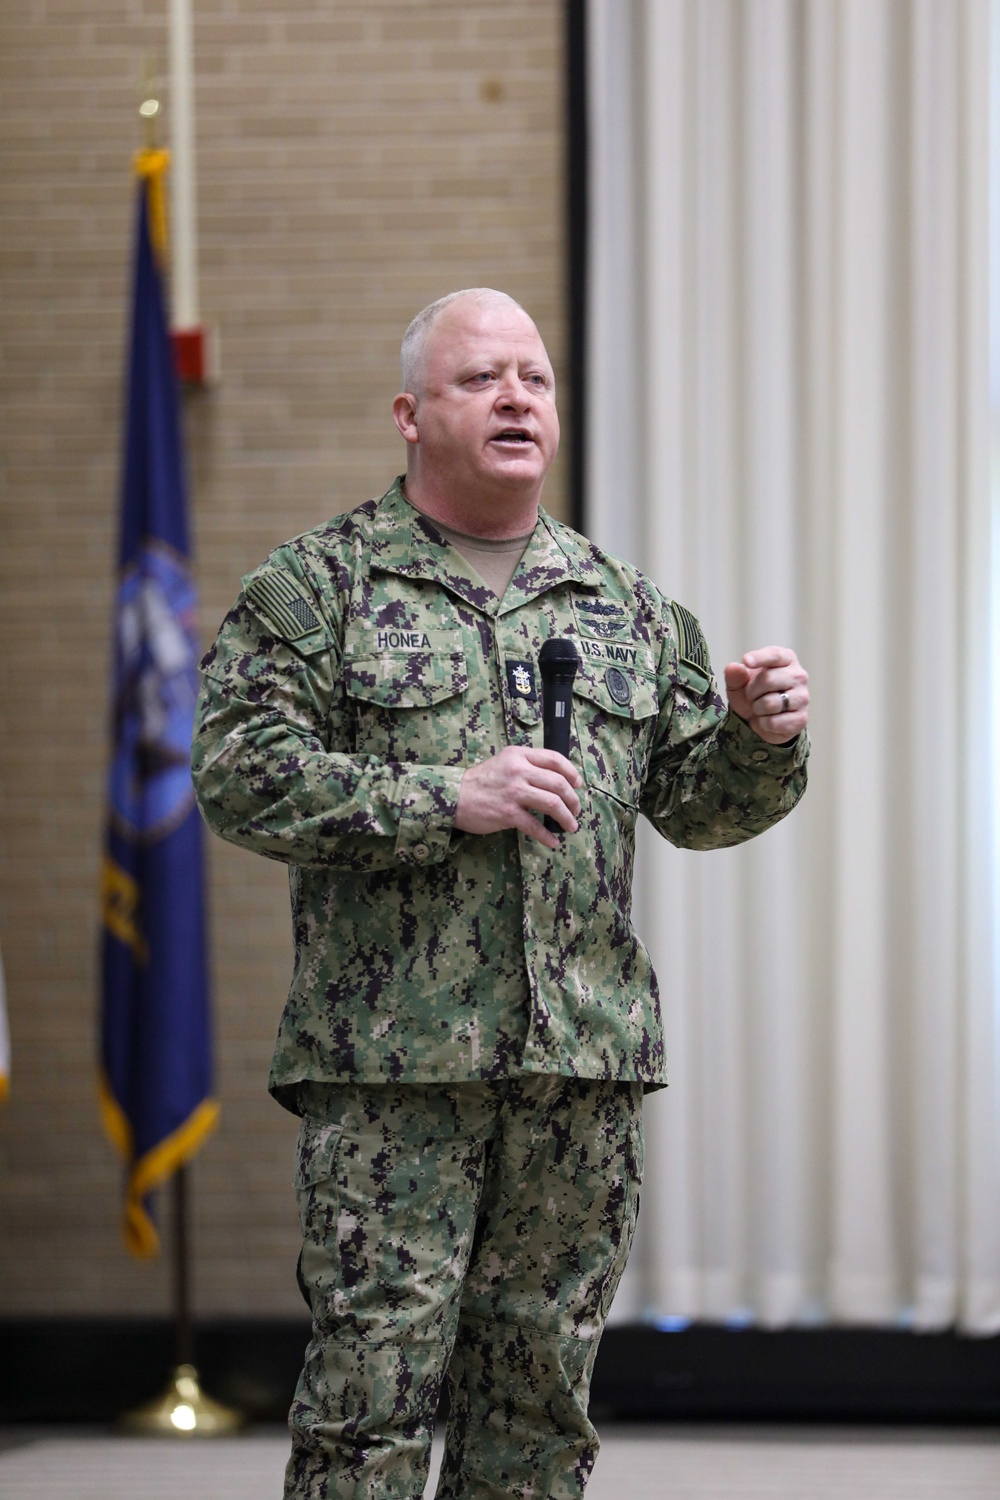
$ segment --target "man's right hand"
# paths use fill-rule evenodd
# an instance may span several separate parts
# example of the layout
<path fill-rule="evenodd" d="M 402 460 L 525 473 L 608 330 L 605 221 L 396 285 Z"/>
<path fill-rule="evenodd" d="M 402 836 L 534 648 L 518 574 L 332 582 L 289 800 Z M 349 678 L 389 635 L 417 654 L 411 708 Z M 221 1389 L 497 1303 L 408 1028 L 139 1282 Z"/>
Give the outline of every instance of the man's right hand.
<path fill-rule="evenodd" d="M 569 833 L 576 832 L 581 805 L 575 790 L 583 780 L 568 758 L 552 750 L 508 746 L 497 754 L 468 768 L 461 779 L 455 822 L 457 829 L 474 834 L 489 834 L 513 828 L 553 849 L 558 848 L 558 837 L 546 829 L 539 815 L 548 815 Z"/>

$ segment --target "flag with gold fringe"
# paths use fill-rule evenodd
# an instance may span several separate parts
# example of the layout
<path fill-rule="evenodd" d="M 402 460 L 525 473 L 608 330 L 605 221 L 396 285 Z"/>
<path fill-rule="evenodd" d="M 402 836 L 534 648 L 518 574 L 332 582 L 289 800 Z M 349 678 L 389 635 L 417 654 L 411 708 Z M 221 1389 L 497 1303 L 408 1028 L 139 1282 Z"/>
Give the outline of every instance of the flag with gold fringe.
<path fill-rule="evenodd" d="M 137 1256 L 155 1255 L 160 1250 L 150 1194 L 196 1152 L 217 1121 L 218 1106 L 212 1095 L 212 1050 L 206 949 L 201 830 L 190 773 L 190 748 L 197 681 L 196 600 L 190 573 L 179 399 L 162 284 L 165 247 L 164 177 L 169 153 L 148 149 L 137 154 L 138 196 L 114 631 L 113 741 L 102 887 L 102 989 L 100 1101 L 105 1128 L 124 1159 L 126 1174 L 123 1232 L 128 1249 Z"/>

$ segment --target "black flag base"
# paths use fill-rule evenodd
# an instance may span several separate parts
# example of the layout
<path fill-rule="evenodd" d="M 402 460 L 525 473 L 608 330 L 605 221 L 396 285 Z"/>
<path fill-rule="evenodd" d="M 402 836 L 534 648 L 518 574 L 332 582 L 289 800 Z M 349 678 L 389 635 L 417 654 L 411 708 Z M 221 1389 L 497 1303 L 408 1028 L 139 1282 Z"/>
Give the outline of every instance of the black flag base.
<path fill-rule="evenodd" d="M 166 1389 L 159 1398 L 121 1417 L 120 1425 L 129 1432 L 151 1436 L 208 1437 L 232 1434 L 245 1423 L 243 1414 L 214 1400 L 201 1390 L 198 1372 L 193 1362 L 194 1339 L 191 1314 L 188 1179 L 188 1167 L 181 1165 L 173 1177 L 173 1222 L 176 1365 Z"/>
<path fill-rule="evenodd" d="M 184 1362 L 177 1366 L 166 1389 L 160 1397 L 121 1418 L 121 1426 L 129 1432 L 151 1436 L 208 1437 L 231 1434 L 243 1426 L 244 1418 L 241 1413 L 216 1401 L 202 1392 L 196 1367 Z"/>

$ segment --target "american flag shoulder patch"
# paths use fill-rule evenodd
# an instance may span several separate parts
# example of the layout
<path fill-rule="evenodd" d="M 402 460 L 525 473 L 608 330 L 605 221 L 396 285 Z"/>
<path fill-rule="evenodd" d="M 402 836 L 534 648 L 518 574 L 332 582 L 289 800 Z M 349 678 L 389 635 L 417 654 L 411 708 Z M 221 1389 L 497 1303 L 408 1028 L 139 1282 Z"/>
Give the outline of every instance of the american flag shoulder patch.
<path fill-rule="evenodd" d="M 693 614 L 677 603 L 671 603 L 677 632 L 678 655 L 681 659 L 695 666 L 707 675 L 711 670 L 707 644 L 697 620 Z"/>
<path fill-rule="evenodd" d="M 281 638 L 294 642 L 322 628 L 322 623 L 302 586 L 292 573 L 285 569 L 264 568 L 245 585 L 246 596 Z"/>

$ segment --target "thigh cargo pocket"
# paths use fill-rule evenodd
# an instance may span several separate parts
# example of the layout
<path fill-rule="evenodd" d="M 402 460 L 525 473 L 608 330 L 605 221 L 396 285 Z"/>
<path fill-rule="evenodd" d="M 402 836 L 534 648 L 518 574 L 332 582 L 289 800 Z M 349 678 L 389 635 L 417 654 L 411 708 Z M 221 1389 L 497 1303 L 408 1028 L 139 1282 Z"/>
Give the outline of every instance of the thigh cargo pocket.
<path fill-rule="evenodd" d="M 336 1176 L 344 1128 L 341 1123 L 330 1123 L 311 1116 L 304 1116 L 299 1129 L 293 1178 L 297 1197 L 302 1240 L 296 1275 L 300 1292 L 315 1317 L 319 1317 L 323 1306 L 328 1301 L 338 1216 L 338 1188 Z"/>
<path fill-rule="evenodd" d="M 614 1250 L 601 1291 L 601 1320 L 606 1320 L 626 1266 L 633 1242 L 637 1225 L 643 1169 L 643 1129 L 640 1115 L 630 1122 L 623 1142 L 621 1188 L 619 1203 L 620 1215 L 617 1220 Z"/>
<path fill-rule="evenodd" d="M 303 1234 L 307 1233 L 307 1219 L 315 1212 L 315 1199 L 319 1196 L 328 1197 L 336 1192 L 335 1185 L 332 1180 L 335 1176 L 344 1128 L 342 1124 L 326 1122 L 311 1116 L 304 1116 L 301 1122 L 297 1141 L 293 1183 L 298 1197 Z"/>

